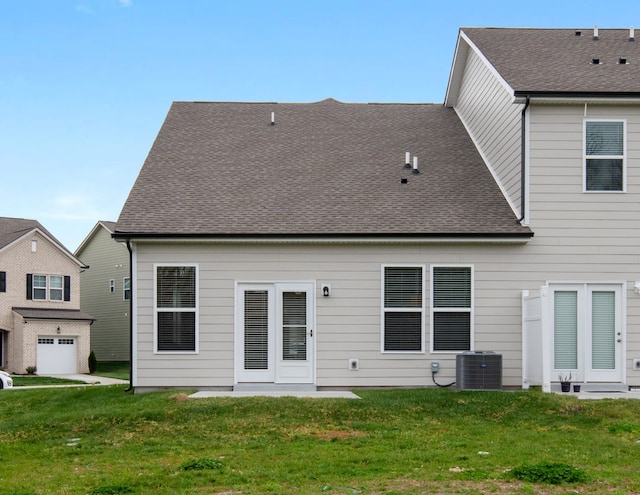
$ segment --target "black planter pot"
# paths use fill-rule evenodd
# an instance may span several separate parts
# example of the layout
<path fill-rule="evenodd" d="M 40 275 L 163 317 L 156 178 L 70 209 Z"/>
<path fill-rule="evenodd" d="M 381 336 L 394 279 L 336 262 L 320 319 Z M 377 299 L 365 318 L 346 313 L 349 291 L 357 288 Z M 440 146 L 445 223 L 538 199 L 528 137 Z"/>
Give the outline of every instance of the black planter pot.
<path fill-rule="evenodd" d="M 570 392 L 571 386 L 570 382 L 561 382 L 561 391 L 564 392 Z"/>

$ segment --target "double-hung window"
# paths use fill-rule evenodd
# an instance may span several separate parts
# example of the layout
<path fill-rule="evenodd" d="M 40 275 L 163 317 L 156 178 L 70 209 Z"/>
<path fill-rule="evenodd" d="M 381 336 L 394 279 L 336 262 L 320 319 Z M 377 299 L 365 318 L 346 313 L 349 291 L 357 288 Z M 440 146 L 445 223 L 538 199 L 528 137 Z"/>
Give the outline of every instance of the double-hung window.
<path fill-rule="evenodd" d="M 424 330 L 424 303 L 423 290 L 424 270 L 422 266 L 383 266 L 383 285 L 382 289 L 383 295 L 383 340 L 382 351 L 387 352 L 423 352 Z"/>
<path fill-rule="evenodd" d="M 585 155 L 584 186 L 586 192 L 603 191 L 614 191 L 623 192 L 625 188 L 625 142 L 626 128 L 625 121 L 619 120 L 587 120 L 584 127 L 584 151 Z"/>
<path fill-rule="evenodd" d="M 197 265 L 155 265 L 155 295 L 154 299 L 156 332 L 155 337 L 157 352 L 197 352 L 198 292 Z"/>
<path fill-rule="evenodd" d="M 130 277 L 125 277 L 123 280 L 123 300 L 130 300 L 131 298 L 131 282 Z"/>
<path fill-rule="evenodd" d="M 471 341 L 473 318 L 473 299 L 472 295 L 473 285 L 472 266 L 433 266 L 431 276 L 432 284 L 431 299 L 431 322 L 433 351 L 459 352 L 471 350 Z"/>
<path fill-rule="evenodd" d="M 49 300 L 54 301 L 63 301 L 63 277 L 56 275 L 50 275 L 49 278 L 50 287 L 49 288 Z"/>
<path fill-rule="evenodd" d="M 59 302 L 71 300 L 71 277 L 67 275 L 48 275 L 32 274 L 28 273 L 26 276 L 26 300 L 53 301 Z"/>
<path fill-rule="evenodd" d="M 47 276 L 34 274 L 33 277 L 33 282 L 32 295 L 33 300 L 47 300 Z"/>

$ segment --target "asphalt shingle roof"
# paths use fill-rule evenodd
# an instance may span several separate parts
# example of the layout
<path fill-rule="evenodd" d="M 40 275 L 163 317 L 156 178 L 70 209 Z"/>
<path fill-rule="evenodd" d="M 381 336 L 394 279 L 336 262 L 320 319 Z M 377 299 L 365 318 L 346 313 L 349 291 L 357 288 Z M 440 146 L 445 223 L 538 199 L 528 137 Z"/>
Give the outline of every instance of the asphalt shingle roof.
<path fill-rule="evenodd" d="M 630 41 L 630 29 L 598 29 L 598 39 L 594 41 L 594 27 L 589 28 L 567 29 L 491 28 L 464 28 L 460 29 L 478 48 L 516 93 L 571 93 L 640 94 L 640 31 L 638 40 Z M 620 63 L 620 59 L 626 59 L 626 64 Z M 598 59 L 600 63 L 594 64 L 593 59 Z"/>
<path fill-rule="evenodd" d="M 88 314 L 79 310 L 67 309 L 32 308 L 18 307 L 14 307 L 11 309 L 26 319 L 38 319 L 67 320 L 78 320 L 83 321 L 88 320 L 95 321 L 95 318 Z"/>
<path fill-rule="evenodd" d="M 315 103 L 246 103 L 178 102 L 173 104 L 126 202 L 115 229 L 117 235 L 198 235 L 202 236 L 285 235 L 531 235 L 531 230 L 520 225 L 454 111 L 438 104 L 348 104 L 330 99 Z M 420 174 L 414 175 L 405 168 L 405 152 L 418 157 Z M 275 125 L 270 124 L 272 111 L 275 115 Z"/>
<path fill-rule="evenodd" d="M 26 219 L 20 218 L 0 217 L 0 249 L 10 244 L 25 235 L 29 232 L 37 228 L 43 232 L 53 240 L 59 243 L 52 234 L 45 229 L 37 220 Z"/>

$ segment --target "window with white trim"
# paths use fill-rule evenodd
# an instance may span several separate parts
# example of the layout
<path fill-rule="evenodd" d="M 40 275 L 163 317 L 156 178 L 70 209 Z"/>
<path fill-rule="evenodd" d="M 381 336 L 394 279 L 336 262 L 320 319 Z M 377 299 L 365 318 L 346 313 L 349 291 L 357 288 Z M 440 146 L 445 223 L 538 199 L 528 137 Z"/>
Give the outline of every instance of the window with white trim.
<path fill-rule="evenodd" d="M 471 350 L 471 340 L 473 313 L 473 275 L 471 266 L 432 266 L 431 278 L 432 282 L 431 299 L 431 322 L 433 351 L 459 352 Z"/>
<path fill-rule="evenodd" d="M 50 287 L 49 288 L 49 299 L 52 301 L 63 301 L 63 277 L 56 275 L 51 275 L 49 278 Z"/>
<path fill-rule="evenodd" d="M 584 182 L 585 191 L 590 192 L 614 191 L 623 192 L 625 188 L 625 147 L 626 124 L 623 120 L 587 120 L 584 127 L 584 151 L 585 155 Z"/>
<path fill-rule="evenodd" d="M 420 266 L 383 266 L 383 275 L 382 300 L 383 304 L 383 340 L 382 351 L 387 352 L 422 352 L 424 337 L 424 303 L 423 290 L 424 268 Z"/>
<path fill-rule="evenodd" d="M 109 282 L 109 292 L 111 293 L 115 293 L 115 281 L 114 279 L 110 279 Z"/>
<path fill-rule="evenodd" d="M 154 298 L 156 330 L 155 334 L 156 352 L 197 352 L 198 291 L 197 270 L 197 265 L 155 265 L 155 290 Z"/>
<path fill-rule="evenodd" d="M 33 300 L 47 300 L 47 275 L 41 275 L 33 274 L 33 290 L 32 295 Z"/>
<path fill-rule="evenodd" d="M 48 275 L 32 274 L 28 273 L 26 276 L 26 299 L 31 300 L 52 301 L 59 302 L 71 300 L 71 277 L 67 275 L 63 276 L 59 275 Z"/>
<path fill-rule="evenodd" d="M 123 280 L 123 300 L 130 300 L 131 298 L 131 282 L 129 277 L 125 277 Z"/>

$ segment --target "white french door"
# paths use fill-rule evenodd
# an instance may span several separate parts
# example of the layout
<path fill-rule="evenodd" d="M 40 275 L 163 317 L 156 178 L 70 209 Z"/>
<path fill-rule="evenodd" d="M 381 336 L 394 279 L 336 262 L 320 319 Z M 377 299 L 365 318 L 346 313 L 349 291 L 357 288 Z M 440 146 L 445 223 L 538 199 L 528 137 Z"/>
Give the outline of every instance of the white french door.
<path fill-rule="evenodd" d="M 308 282 L 295 283 L 294 282 L 266 284 L 238 284 L 236 300 L 236 380 L 239 384 L 243 382 L 270 383 L 314 383 L 315 368 L 314 363 L 314 294 L 315 284 Z"/>
<path fill-rule="evenodd" d="M 553 337 L 553 368 L 555 376 L 551 379 L 556 380 L 559 373 L 565 374 L 572 373 L 573 381 L 598 382 L 621 382 L 623 369 L 622 354 L 624 334 L 622 302 L 622 286 L 615 284 L 563 284 L 550 286 L 552 291 Z"/>

